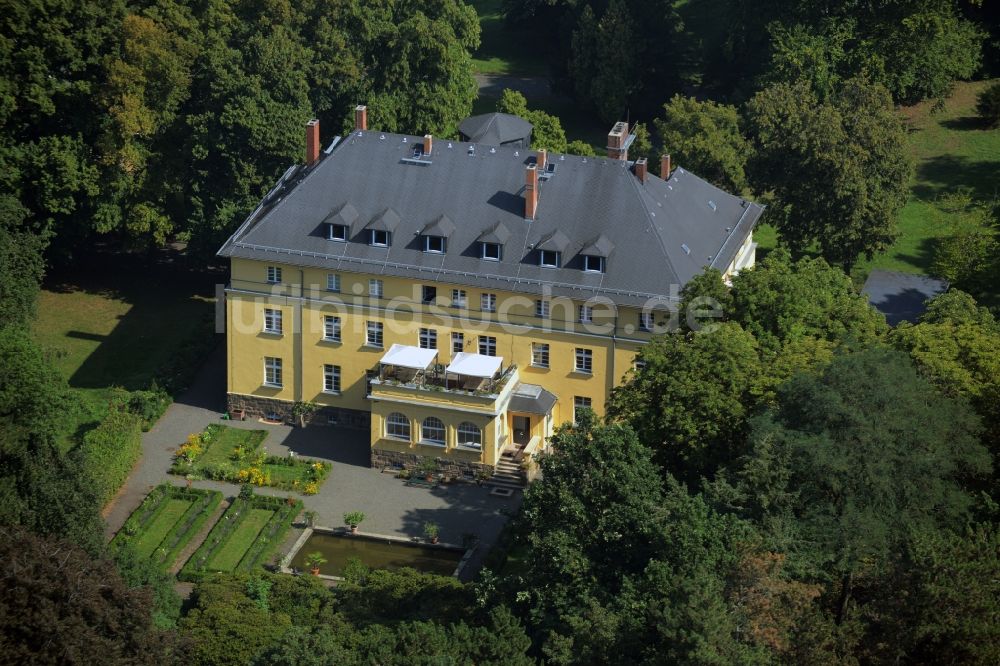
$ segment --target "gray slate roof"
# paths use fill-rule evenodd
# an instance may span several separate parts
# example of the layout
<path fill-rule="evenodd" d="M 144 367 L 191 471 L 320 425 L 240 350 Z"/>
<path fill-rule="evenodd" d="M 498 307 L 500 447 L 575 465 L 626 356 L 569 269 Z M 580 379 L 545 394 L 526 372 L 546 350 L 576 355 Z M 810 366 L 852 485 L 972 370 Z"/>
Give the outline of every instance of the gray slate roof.
<path fill-rule="evenodd" d="M 368 131 L 349 135 L 311 167 L 290 168 L 280 184 L 220 250 L 219 255 L 325 268 L 329 270 L 381 274 L 484 288 L 585 299 L 600 294 L 622 305 L 642 305 L 649 297 L 671 297 L 671 285 L 682 285 L 709 264 L 724 271 L 764 210 L 761 206 L 728 194 L 678 167 L 668 183 L 651 174 L 642 184 L 624 161 L 553 154 L 548 157 L 557 169 L 540 184 L 536 220 L 524 220 L 525 167 L 534 160 L 535 152 L 511 147 L 477 146 L 472 155 L 468 143 L 438 139 L 432 155 L 414 161 L 412 147 L 423 138 Z M 347 243 L 328 240 L 324 222 L 332 212 L 344 211 L 347 203 L 359 214 Z M 426 253 L 419 233 L 445 216 L 453 226 L 445 255 Z M 608 248 L 601 236 L 614 245 L 604 273 L 584 272 L 581 250 L 599 245 Z M 536 246 L 543 241 L 562 247 L 562 268 L 541 268 Z M 480 259 L 479 239 L 497 239 L 504 244 L 503 261 L 491 262 Z M 391 248 L 368 246 L 366 228 L 385 228 L 393 232 Z"/>
<path fill-rule="evenodd" d="M 948 282 L 921 275 L 887 271 L 877 269 L 871 271 L 861 292 L 868 296 L 870 304 L 885 315 L 888 323 L 894 326 L 904 321 L 915 322 L 926 310 L 926 302 L 947 290 Z"/>
<path fill-rule="evenodd" d="M 523 147 L 529 147 L 533 127 L 531 123 L 515 115 L 500 113 L 491 113 L 468 117 L 460 123 L 458 129 L 463 138 L 475 143 L 482 143 L 487 145 L 498 146 L 512 142 L 521 141 Z"/>

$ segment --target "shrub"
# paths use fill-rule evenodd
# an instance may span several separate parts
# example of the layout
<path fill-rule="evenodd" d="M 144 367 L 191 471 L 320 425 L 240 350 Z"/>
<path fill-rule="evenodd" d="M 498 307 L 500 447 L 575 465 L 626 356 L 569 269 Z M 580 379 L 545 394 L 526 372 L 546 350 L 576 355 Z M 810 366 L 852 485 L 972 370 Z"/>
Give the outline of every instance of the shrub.
<path fill-rule="evenodd" d="M 977 112 L 990 127 L 1000 127 L 1000 81 L 989 86 L 979 93 L 977 99 L 976 108 Z"/>
<path fill-rule="evenodd" d="M 112 410 L 99 425 L 84 436 L 82 449 L 85 471 L 94 485 L 96 493 L 103 504 L 113 498 L 128 476 L 141 454 L 141 419 L 128 411 Z"/>

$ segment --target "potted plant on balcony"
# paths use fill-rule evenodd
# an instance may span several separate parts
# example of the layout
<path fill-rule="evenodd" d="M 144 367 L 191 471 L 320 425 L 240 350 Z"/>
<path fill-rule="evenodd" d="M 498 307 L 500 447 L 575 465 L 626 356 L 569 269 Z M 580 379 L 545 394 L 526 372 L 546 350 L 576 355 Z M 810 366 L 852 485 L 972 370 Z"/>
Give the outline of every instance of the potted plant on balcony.
<path fill-rule="evenodd" d="M 358 526 L 365 518 L 365 514 L 360 511 L 351 511 L 346 513 L 345 513 L 343 517 L 345 525 L 349 526 L 352 534 L 357 534 Z"/>
<path fill-rule="evenodd" d="M 309 569 L 311 574 L 318 577 L 320 573 L 320 566 L 327 563 L 327 559 L 324 558 L 321 552 L 317 551 L 307 555 L 305 559 L 305 564 Z"/>
<path fill-rule="evenodd" d="M 424 534 L 429 539 L 432 544 L 437 544 L 439 540 L 439 527 L 436 523 L 428 521 L 424 525 Z"/>

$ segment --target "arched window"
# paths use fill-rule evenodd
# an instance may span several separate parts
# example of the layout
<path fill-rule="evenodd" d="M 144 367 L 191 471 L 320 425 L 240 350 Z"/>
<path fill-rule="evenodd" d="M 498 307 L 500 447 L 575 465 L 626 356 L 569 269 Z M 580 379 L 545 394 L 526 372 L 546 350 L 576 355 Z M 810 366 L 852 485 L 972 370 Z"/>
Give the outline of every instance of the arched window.
<path fill-rule="evenodd" d="M 410 441 L 411 436 L 410 423 L 409 419 L 401 413 L 396 412 L 388 415 L 386 422 L 386 435 L 392 438 Z"/>
<path fill-rule="evenodd" d="M 428 417 L 423 421 L 422 430 L 422 441 L 440 444 L 444 444 L 445 440 L 445 427 L 443 422 L 439 419 L 435 417 Z"/>
<path fill-rule="evenodd" d="M 481 448 L 482 444 L 482 432 L 480 428 L 471 422 L 463 422 L 457 427 L 458 441 L 458 445 L 474 448 Z"/>

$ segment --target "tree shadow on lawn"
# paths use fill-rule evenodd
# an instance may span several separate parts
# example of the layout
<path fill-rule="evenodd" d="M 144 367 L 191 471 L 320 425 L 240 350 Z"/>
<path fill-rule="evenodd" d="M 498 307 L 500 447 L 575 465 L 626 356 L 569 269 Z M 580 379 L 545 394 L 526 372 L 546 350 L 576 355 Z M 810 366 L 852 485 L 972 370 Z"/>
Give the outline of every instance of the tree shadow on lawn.
<path fill-rule="evenodd" d="M 995 160 L 971 160 L 965 157 L 952 155 L 943 155 L 921 162 L 916 171 L 917 182 L 913 189 L 914 195 L 923 200 L 932 201 L 941 195 L 949 193 L 961 187 L 971 187 L 974 199 L 989 201 L 996 197 L 1000 188 L 1000 156 Z"/>
<path fill-rule="evenodd" d="M 984 119 L 978 116 L 965 116 L 941 121 L 940 125 L 948 129 L 957 131 L 986 130 L 990 129 L 988 122 Z"/>

